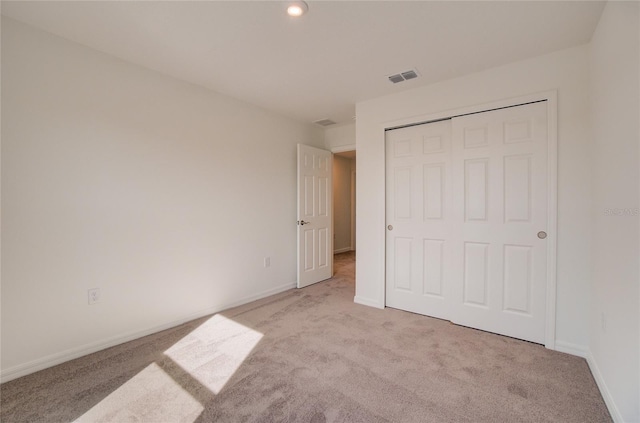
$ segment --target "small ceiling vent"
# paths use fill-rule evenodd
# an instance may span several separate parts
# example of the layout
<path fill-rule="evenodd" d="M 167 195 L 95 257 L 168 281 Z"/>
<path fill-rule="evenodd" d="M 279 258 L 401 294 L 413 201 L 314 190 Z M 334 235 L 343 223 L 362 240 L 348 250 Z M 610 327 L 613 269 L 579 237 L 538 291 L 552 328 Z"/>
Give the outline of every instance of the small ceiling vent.
<path fill-rule="evenodd" d="M 396 74 L 388 76 L 389 81 L 390 81 L 395 84 L 395 83 L 404 82 L 402 81 L 413 79 L 418 77 L 418 73 L 415 69 L 411 69 L 411 70 L 406 71 Z"/>
<path fill-rule="evenodd" d="M 329 119 L 323 119 L 313 122 L 314 123 L 323 126 L 328 126 L 336 124 L 337 123 Z"/>

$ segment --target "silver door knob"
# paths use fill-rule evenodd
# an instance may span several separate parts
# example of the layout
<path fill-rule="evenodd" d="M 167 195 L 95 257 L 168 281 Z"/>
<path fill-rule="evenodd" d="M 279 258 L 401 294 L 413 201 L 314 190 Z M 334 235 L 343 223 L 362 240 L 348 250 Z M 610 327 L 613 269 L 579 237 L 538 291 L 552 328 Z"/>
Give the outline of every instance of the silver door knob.
<path fill-rule="evenodd" d="M 388 224 L 387 229 L 391 231 L 392 229 L 393 231 L 393 225 L 389 225 Z"/>
<path fill-rule="evenodd" d="M 537 233 L 538 238 L 541 239 L 545 239 L 547 237 L 547 233 L 545 231 L 541 231 Z"/>
<path fill-rule="evenodd" d="M 303 220 L 301 220 L 298 222 L 299 224 L 300 225 L 310 224 L 312 222 L 307 222 Z"/>

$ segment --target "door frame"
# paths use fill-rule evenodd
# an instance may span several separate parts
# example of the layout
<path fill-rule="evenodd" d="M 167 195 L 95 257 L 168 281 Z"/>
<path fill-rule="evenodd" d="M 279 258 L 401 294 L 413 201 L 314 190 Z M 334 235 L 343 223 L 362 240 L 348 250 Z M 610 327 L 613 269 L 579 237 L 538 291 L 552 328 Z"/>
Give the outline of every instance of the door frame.
<path fill-rule="evenodd" d="M 356 170 L 352 170 L 350 174 L 351 174 L 351 178 L 350 182 L 351 186 L 351 236 L 350 248 L 352 252 L 355 250 L 356 237 L 356 233 L 357 229 L 355 219 L 356 213 L 355 209 L 356 199 L 355 185 L 354 185 Z M 356 144 L 349 144 L 345 145 L 336 146 L 329 149 L 333 154 L 338 153 L 350 151 L 356 151 L 356 155 L 357 155 Z M 333 185 L 332 187 L 332 196 L 333 194 Z M 333 224 L 333 217 L 332 222 Z"/>
<path fill-rule="evenodd" d="M 356 247 L 356 174 L 357 170 L 352 170 L 351 173 L 350 187 L 351 191 L 351 208 L 350 212 L 351 220 L 351 240 L 350 245 L 351 251 L 355 251 Z"/>
<path fill-rule="evenodd" d="M 557 157 L 557 91 L 553 90 L 460 108 L 453 109 L 386 122 L 378 128 L 384 133 L 388 130 L 406 126 L 417 125 L 449 118 L 455 116 L 476 113 L 534 102 L 547 101 L 547 213 L 547 243 L 546 302 L 545 327 L 545 347 L 555 351 L 557 278 L 557 194 L 558 190 L 557 179 L 558 168 Z M 386 305 L 386 260 L 384 256 L 386 249 L 385 223 L 383 222 L 381 230 L 385 246 L 383 253 L 382 262 L 384 282 L 381 295 L 385 307 Z M 386 205 L 386 189 L 384 193 L 384 205 Z M 383 215 L 386 223 L 386 211 Z"/>

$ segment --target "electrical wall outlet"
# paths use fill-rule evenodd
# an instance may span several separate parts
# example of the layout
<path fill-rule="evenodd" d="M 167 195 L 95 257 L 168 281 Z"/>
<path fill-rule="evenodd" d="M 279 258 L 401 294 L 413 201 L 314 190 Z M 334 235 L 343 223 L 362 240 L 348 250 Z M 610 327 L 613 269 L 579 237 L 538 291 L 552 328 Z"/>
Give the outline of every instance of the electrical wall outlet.
<path fill-rule="evenodd" d="M 91 305 L 95 304 L 99 302 L 101 297 L 100 288 L 94 288 L 88 290 L 88 304 Z"/>
<path fill-rule="evenodd" d="M 271 263 L 270 257 L 265 257 L 264 260 L 264 267 L 266 268 L 270 267 Z"/>

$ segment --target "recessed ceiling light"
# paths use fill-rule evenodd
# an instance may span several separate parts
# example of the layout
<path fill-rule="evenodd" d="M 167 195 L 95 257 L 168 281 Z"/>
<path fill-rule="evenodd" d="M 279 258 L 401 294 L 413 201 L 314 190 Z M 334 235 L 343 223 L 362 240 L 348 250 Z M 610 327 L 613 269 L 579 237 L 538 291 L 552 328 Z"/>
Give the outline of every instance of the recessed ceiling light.
<path fill-rule="evenodd" d="M 289 16 L 296 17 L 302 16 L 304 14 L 308 11 L 308 6 L 306 2 L 302 1 L 296 1 L 289 3 L 289 4 L 287 8 L 287 12 Z"/>

